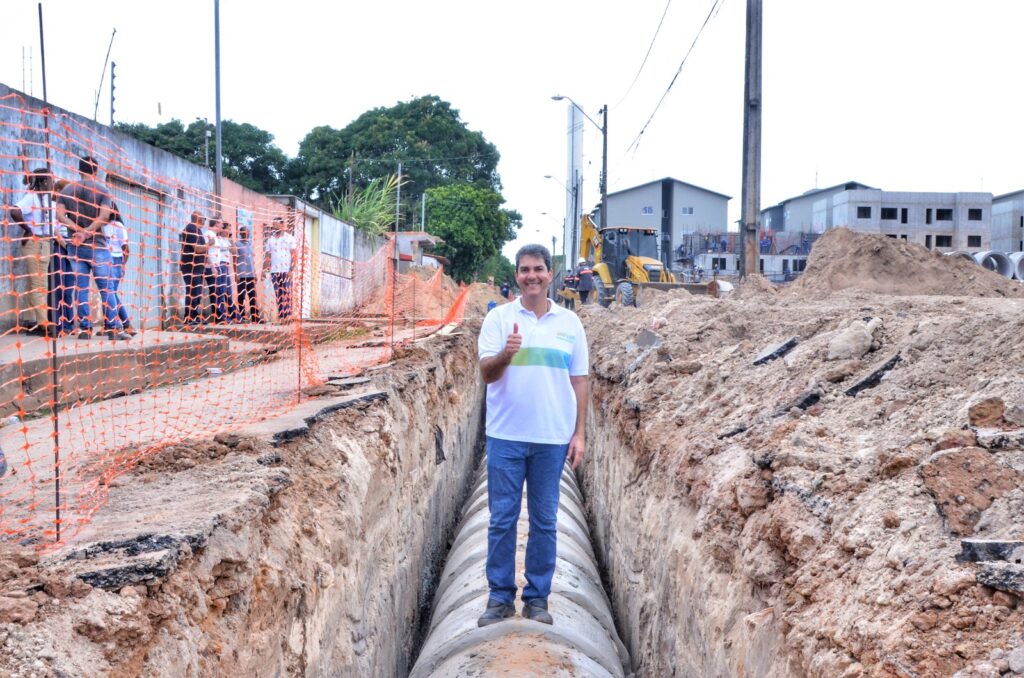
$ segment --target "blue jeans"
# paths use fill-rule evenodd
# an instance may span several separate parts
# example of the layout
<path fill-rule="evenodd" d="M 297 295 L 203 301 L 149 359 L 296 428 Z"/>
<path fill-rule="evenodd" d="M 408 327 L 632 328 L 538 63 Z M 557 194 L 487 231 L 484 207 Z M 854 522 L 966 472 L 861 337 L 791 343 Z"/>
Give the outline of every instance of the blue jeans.
<path fill-rule="evenodd" d="M 124 329 L 130 325 L 127 312 L 120 298 L 119 292 L 119 288 L 125 273 L 123 258 L 112 258 L 112 268 L 111 285 L 112 291 L 116 300 L 116 315 Z"/>
<path fill-rule="evenodd" d="M 224 263 L 220 263 L 214 268 L 215 276 L 216 323 L 224 323 L 236 320 L 232 299 L 231 288 L 228 264 Z"/>
<path fill-rule="evenodd" d="M 61 333 L 70 334 L 74 328 L 74 297 L 75 275 L 72 261 L 66 249 L 54 243 L 55 259 L 52 266 L 55 279 L 53 306 L 55 310 L 54 321 Z"/>
<path fill-rule="evenodd" d="M 74 272 L 74 286 L 77 299 L 76 312 L 79 328 L 86 331 L 91 330 L 91 318 L 89 300 L 89 273 L 95 278 L 102 302 L 105 327 L 111 329 L 122 329 L 116 311 L 116 296 L 111 289 L 112 272 L 110 251 L 106 247 L 96 248 L 91 245 L 73 245 L 69 244 L 67 250 Z"/>
<path fill-rule="evenodd" d="M 490 513 L 486 570 L 491 599 L 509 605 L 513 603 L 518 588 L 515 581 L 516 527 L 520 512 L 524 479 L 527 487 L 527 503 L 530 527 L 526 550 L 525 573 L 527 584 L 522 593 L 522 600 L 548 600 L 556 561 L 556 521 L 560 491 L 560 479 L 565 462 L 568 445 L 539 444 L 498 439 L 487 436 L 486 440 L 488 479 L 488 502 Z"/>

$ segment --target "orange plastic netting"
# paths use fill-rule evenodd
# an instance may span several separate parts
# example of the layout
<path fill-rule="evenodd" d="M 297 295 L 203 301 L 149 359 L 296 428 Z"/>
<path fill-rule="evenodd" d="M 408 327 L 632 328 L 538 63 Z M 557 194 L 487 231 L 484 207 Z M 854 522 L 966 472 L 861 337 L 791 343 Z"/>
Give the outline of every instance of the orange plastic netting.
<path fill-rule="evenodd" d="M 300 200 L 267 197 L 227 182 L 218 199 L 205 169 L 160 176 L 155 150 L 70 114 L 54 112 L 10 94 L 0 98 L 0 198 L 4 206 L 4 230 L 0 245 L 0 416 L 7 417 L 0 441 L 8 469 L 0 481 L 0 541 L 46 544 L 75 535 L 104 503 L 111 481 L 167 445 L 262 420 L 296 405 L 308 387 L 389 360 L 394 344 L 415 339 L 462 318 L 467 296 L 436 268 L 412 267 L 398 260 L 395 238 L 387 238 L 363 260 L 324 244 L 353 238 L 350 227 L 315 216 Z"/>

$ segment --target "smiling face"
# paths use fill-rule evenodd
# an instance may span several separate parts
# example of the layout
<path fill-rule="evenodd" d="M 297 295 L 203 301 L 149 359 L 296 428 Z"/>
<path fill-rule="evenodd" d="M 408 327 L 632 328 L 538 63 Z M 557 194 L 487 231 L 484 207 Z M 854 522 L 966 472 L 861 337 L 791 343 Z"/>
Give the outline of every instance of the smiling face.
<path fill-rule="evenodd" d="M 553 278 L 553 273 L 547 266 L 543 257 L 535 255 L 522 255 L 519 259 L 516 271 L 516 281 L 522 293 L 523 298 L 527 301 L 546 297 L 548 288 Z"/>

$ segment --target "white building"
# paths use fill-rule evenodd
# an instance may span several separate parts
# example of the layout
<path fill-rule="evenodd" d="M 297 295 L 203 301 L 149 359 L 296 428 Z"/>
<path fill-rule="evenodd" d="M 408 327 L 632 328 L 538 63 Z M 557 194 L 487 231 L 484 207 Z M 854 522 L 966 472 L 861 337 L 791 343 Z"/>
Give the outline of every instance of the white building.
<path fill-rule="evenodd" d="M 672 252 L 687 234 L 726 232 L 729 196 L 666 176 L 666 178 L 608 194 L 609 225 L 646 227 L 658 230 L 661 234 L 659 241 L 659 258 L 668 265 L 672 265 Z M 594 212 L 595 222 L 603 227 L 604 221 L 599 208 Z"/>
<path fill-rule="evenodd" d="M 992 198 L 991 235 L 992 249 L 1004 252 L 1013 252 L 1024 251 L 1024 190 L 1013 192 Z"/>
<path fill-rule="evenodd" d="M 846 227 L 860 232 L 877 233 L 913 242 L 938 251 L 979 251 L 992 249 L 991 223 L 993 200 L 991 193 L 960 193 L 892 192 L 875 189 L 858 189 L 845 191 L 833 197 L 832 227 Z"/>
<path fill-rule="evenodd" d="M 1024 235 L 1019 227 L 1013 232 L 1012 224 L 1024 225 L 1024 191 L 999 197 L 1005 203 L 998 206 L 990 193 L 898 192 L 881 190 L 852 181 L 822 189 L 816 189 L 783 201 L 761 212 L 761 228 L 771 234 L 788 233 L 819 234 L 833 227 L 845 227 L 855 231 L 881 234 L 917 243 L 930 249 L 976 251 L 991 249 L 1013 251 L 1024 245 Z"/>

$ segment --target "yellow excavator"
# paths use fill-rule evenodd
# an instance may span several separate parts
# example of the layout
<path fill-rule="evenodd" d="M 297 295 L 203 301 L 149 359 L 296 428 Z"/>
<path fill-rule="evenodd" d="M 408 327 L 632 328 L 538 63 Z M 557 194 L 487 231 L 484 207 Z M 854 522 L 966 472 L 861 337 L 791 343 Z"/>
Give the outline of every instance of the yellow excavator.
<path fill-rule="evenodd" d="M 599 303 L 606 307 L 614 300 L 623 305 L 635 305 L 638 294 L 642 288 L 671 289 L 682 286 L 658 258 L 658 233 L 656 229 L 647 227 L 618 226 L 598 229 L 589 215 L 583 215 L 581 222 L 580 257 L 593 262 L 594 295 Z M 566 288 L 559 291 L 559 295 L 578 304 L 581 300 L 576 289 Z"/>

